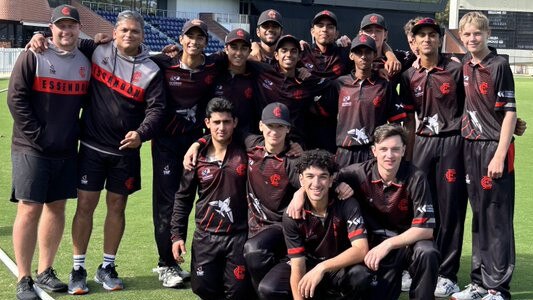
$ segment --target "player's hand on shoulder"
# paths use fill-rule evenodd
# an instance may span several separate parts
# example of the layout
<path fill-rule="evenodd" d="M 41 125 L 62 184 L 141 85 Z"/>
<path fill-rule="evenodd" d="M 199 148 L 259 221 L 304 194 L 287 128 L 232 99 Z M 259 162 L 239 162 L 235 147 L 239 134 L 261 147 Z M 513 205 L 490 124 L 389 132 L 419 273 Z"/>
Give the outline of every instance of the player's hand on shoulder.
<path fill-rule="evenodd" d="M 302 187 L 295 192 L 291 201 L 287 207 L 286 212 L 289 217 L 293 219 L 305 219 L 305 212 L 303 208 L 305 199 L 304 195 L 304 191 Z"/>
<path fill-rule="evenodd" d="M 112 36 L 109 35 L 104 33 L 97 33 L 96 35 L 95 33 L 94 40 L 95 44 L 99 45 L 100 44 L 105 44 L 111 41 L 112 41 Z"/>
<path fill-rule="evenodd" d="M 304 151 L 302 147 L 299 143 L 295 142 L 290 142 L 290 148 L 287 152 L 286 155 L 289 157 L 300 157 L 303 153 Z"/>
<path fill-rule="evenodd" d="M 178 46 L 174 44 L 169 44 L 171 45 L 165 45 L 167 46 L 163 47 L 162 52 L 164 54 L 171 58 L 173 58 L 178 55 L 179 48 Z"/>
<path fill-rule="evenodd" d="M 354 195 L 354 190 L 347 184 L 343 182 L 342 182 L 338 184 L 335 190 L 335 191 L 337 194 L 338 199 L 343 200 L 344 200 Z"/>
<path fill-rule="evenodd" d="M 45 51 L 48 47 L 48 42 L 43 34 L 39 33 L 33 35 L 30 41 L 26 44 L 25 48 L 26 52 L 27 50 L 31 50 L 37 53 L 41 53 Z"/>
<path fill-rule="evenodd" d="M 341 47 L 346 47 L 350 45 L 351 44 L 351 40 L 348 36 L 344 35 L 337 39 L 336 44 Z"/>
<path fill-rule="evenodd" d="M 194 142 L 189 148 L 184 156 L 183 161 L 183 165 L 184 169 L 188 171 L 192 171 L 196 165 L 198 153 L 200 148 L 200 144 L 198 142 Z"/>

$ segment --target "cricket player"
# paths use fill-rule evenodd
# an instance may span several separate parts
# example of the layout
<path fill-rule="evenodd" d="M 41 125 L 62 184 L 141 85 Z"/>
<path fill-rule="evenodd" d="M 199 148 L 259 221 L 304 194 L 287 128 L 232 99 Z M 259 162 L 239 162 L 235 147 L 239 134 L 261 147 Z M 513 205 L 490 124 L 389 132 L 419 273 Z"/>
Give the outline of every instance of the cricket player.
<path fill-rule="evenodd" d="M 260 15 L 257 23 L 256 34 L 260 41 L 252 43 L 252 51 L 249 59 L 266 63 L 272 65 L 277 64 L 274 55 L 276 45 L 283 32 L 283 23 L 281 14 L 277 11 L 273 9 L 269 9 L 262 12 Z"/>

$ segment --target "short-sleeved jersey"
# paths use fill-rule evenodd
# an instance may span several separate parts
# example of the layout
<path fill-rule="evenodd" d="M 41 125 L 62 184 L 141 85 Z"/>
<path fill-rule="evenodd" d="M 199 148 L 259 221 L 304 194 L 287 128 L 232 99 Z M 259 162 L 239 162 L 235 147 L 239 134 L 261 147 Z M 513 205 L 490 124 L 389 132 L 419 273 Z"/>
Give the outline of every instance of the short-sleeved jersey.
<path fill-rule="evenodd" d="M 401 85 L 401 93 L 405 106 L 409 107 L 413 107 L 416 112 L 419 123 L 416 133 L 423 136 L 434 136 L 452 134 L 459 134 L 461 129 L 461 122 L 464 105 L 464 94 L 462 64 L 449 60 L 440 54 L 438 65 L 431 70 L 421 67 L 418 68 L 412 67 L 402 74 Z"/>
<path fill-rule="evenodd" d="M 194 70 L 183 68 L 180 63 L 182 51 L 176 57 L 170 58 L 164 54 L 157 55 L 152 58 L 164 72 L 164 84 L 167 91 L 167 111 L 164 127 L 165 132 L 171 136 L 183 134 L 202 127 L 207 103 L 213 96 L 215 85 L 215 79 L 220 73 L 224 69 L 216 64 L 218 56 L 207 56 L 204 63 Z"/>
<path fill-rule="evenodd" d="M 334 257 L 338 255 L 350 247 L 352 242 L 358 239 L 366 238 L 366 233 L 365 224 L 357 201 L 353 198 L 349 198 L 343 201 L 333 198 L 329 204 L 326 216 L 322 217 L 312 214 L 307 198 L 303 208 L 306 210 L 306 218 L 295 220 L 284 214 L 282 224 L 289 258 L 306 257 L 316 260 L 322 261 Z"/>
<path fill-rule="evenodd" d="M 266 102 L 264 106 L 272 102 L 280 102 L 286 105 L 289 109 L 292 123 L 291 136 L 296 136 L 296 141 L 301 142 L 299 139 L 305 137 L 306 125 L 305 113 L 314 103 L 315 97 L 319 97 L 325 93 L 329 93 L 332 85 L 329 80 L 312 75 L 303 80 L 298 78 L 299 70 L 295 78 L 287 77 L 279 72 L 278 65 L 272 69 L 259 73 L 258 80 L 259 88 L 262 98 Z"/>
<path fill-rule="evenodd" d="M 389 186 L 385 186 L 379 174 L 376 158 L 362 163 L 355 164 L 342 168 L 338 174 L 337 181 L 349 184 L 354 190 L 356 196 L 359 201 L 369 235 L 394 236 L 402 233 L 411 227 L 435 228 L 435 220 L 432 201 L 428 182 L 424 173 L 414 166 L 407 162 L 402 162 L 395 179 Z"/>
<path fill-rule="evenodd" d="M 501 125 L 506 112 L 510 111 L 515 113 L 516 109 L 514 83 L 513 74 L 507 61 L 503 57 L 489 53 L 480 63 L 474 64 L 470 61 L 464 64 L 463 69 L 465 93 L 466 94 L 465 105 L 465 109 L 462 122 L 462 136 L 470 140 L 486 140 L 499 141 L 501 129 Z"/>
<path fill-rule="evenodd" d="M 171 226 L 172 240 L 186 239 L 189 215 L 192 209 L 197 189 L 198 191 L 198 200 L 196 201 L 195 220 L 197 230 L 218 234 L 230 234 L 236 232 L 241 232 L 247 229 L 246 175 L 247 163 L 247 157 L 243 146 L 233 141 L 228 147 L 223 161 L 212 161 L 206 155 L 211 142 L 209 142 L 199 153 L 196 167 L 191 171 L 184 170 L 179 189 L 176 194 Z"/>
<path fill-rule="evenodd" d="M 300 62 L 315 75 L 322 78 L 334 79 L 338 77 L 349 73 L 353 68 L 353 63 L 349 58 L 350 47 L 340 47 L 335 44 L 328 45 L 325 52 L 321 52 L 317 45 L 314 44 L 310 46 L 305 46 L 301 57 Z"/>
<path fill-rule="evenodd" d="M 283 214 L 299 184 L 299 177 L 295 167 L 296 159 L 285 156 L 287 149 L 276 156 L 267 152 L 264 145 L 264 140 L 262 136 L 248 136 L 245 141 L 248 151 L 248 175 L 247 188 L 248 210 L 249 238 L 257 233 L 267 226 L 275 224 L 281 224 Z"/>
<path fill-rule="evenodd" d="M 260 118 L 260 110 L 258 106 L 260 103 L 256 100 L 259 96 L 256 86 L 257 81 L 253 73 L 249 72 L 242 74 L 232 74 L 229 70 L 219 75 L 216 79 L 214 96 L 218 97 L 222 97 L 229 100 L 233 105 L 235 115 L 238 119 L 237 127 L 243 132 L 257 132 L 256 128 Z"/>
<path fill-rule="evenodd" d="M 375 128 L 388 122 L 399 122 L 403 120 L 407 117 L 396 91 L 389 82 L 377 76 L 373 76 L 364 80 L 358 80 L 353 73 L 337 78 L 338 94 L 338 116 L 336 138 L 337 147 L 349 148 L 355 146 L 367 145 L 373 143 L 373 133 Z"/>

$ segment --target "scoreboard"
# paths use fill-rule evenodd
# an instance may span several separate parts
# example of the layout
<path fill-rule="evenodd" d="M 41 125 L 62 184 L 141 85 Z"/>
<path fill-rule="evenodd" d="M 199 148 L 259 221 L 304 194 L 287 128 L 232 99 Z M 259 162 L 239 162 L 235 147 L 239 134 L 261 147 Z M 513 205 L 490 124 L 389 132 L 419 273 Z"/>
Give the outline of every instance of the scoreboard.
<path fill-rule="evenodd" d="M 518 49 L 533 50 L 533 12 L 500 11 L 490 10 L 480 11 L 488 17 L 491 30 L 491 35 L 489 38 L 489 45 L 499 49 Z M 471 10 L 459 10 L 459 17 L 461 17 Z"/>

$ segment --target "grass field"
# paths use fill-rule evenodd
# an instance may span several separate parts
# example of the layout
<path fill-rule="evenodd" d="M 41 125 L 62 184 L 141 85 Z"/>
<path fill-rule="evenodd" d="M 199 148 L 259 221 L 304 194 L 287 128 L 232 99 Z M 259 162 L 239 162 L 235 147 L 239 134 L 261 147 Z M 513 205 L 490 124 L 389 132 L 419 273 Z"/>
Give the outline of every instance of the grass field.
<path fill-rule="evenodd" d="M 124 278 L 126 289 L 120 292 L 108 292 L 89 279 L 90 292 L 84 299 L 128 299 L 196 299 L 189 289 L 176 290 L 163 288 L 151 270 L 157 263 L 157 254 L 153 234 L 151 207 L 151 161 L 148 144 L 142 148 L 143 189 L 130 198 L 126 214 L 127 218 L 126 230 L 117 257 L 118 273 Z M 533 147 L 532 128 L 523 136 L 516 140 L 517 153 L 516 160 L 516 197 L 515 220 L 516 251 L 517 255 L 516 267 L 512 283 L 513 299 L 533 299 L 533 288 L 531 281 L 533 270 L 533 248 L 531 244 L 531 234 L 533 230 L 533 188 L 528 182 L 528 174 L 533 174 L 533 160 L 529 159 L 527 153 Z M 12 121 L 6 105 L 6 92 L 0 94 L 0 159 L 2 163 L 0 170 L 0 247 L 14 259 L 13 250 L 11 241 L 12 227 L 16 212 L 16 206 L 8 201 L 10 193 L 11 177 L 10 148 Z M 71 200 L 67 206 L 67 222 L 63 240 L 56 260 L 55 267 L 61 279 L 67 281 L 72 262 L 70 229 L 76 202 Z M 100 204 L 95 215 L 94 228 L 87 255 L 87 266 L 90 279 L 102 259 L 102 227 L 105 210 L 105 205 Z M 533 93 L 533 78 L 515 78 L 519 116 L 529 122 L 529 128 L 533 127 L 533 106 L 527 102 Z M 0 267 L 0 299 L 14 299 L 16 280 L 3 264 Z M 468 231 L 465 236 L 461 270 L 459 276 L 459 285 L 466 285 L 469 281 L 469 274 L 471 247 L 470 235 Z M 73 297 L 65 294 L 52 294 L 56 299 Z M 0 80 L 0 91 L 7 86 L 7 80 Z M 470 216 L 468 216 L 466 227 L 470 229 Z M 185 269 L 189 269 L 188 263 Z"/>

